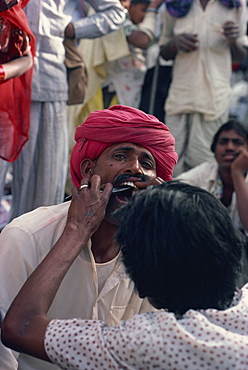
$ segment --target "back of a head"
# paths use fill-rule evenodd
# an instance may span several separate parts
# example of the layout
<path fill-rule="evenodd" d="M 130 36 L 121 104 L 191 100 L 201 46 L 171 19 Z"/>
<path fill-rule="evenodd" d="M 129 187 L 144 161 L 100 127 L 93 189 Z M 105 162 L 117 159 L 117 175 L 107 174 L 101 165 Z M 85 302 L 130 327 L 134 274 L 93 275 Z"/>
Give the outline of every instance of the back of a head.
<path fill-rule="evenodd" d="M 151 1 L 152 0 L 131 0 L 131 4 L 133 5 L 142 4 L 146 4 L 147 6 L 150 5 Z"/>
<path fill-rule="evenodd" d="M 240 272 L 241 240 L 235 230 L 224 206 L 208 192 L 199 188 L 175 181 L 170 181 L 158 186 L 149 188 L 136 194 L 132 201 L 120 210 L 121 222 L 117 235 L 117 240 L 122 249 L 124 262 L 127 270 L 133 280 L 140 295 L 150 297 L 157 308 L 164 308 L 181 315 L 189 309 L 204 309 L 211 308 L 226 309 L 232 300 L 236 286 L 236 280 Z"/>

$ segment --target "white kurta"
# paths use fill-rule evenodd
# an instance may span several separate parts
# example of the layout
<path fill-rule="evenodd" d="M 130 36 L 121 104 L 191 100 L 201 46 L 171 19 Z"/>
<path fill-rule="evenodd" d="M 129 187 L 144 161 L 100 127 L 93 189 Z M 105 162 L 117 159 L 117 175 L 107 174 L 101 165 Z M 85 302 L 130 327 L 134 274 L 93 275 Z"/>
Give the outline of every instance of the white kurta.
<path fill-rule="evenodd" d="M 203 114 L 206 121 L 211 121 L 217 119 L 227 111 L 231 92 L 230 81 L 232 69 L 231 68 L 231 60 L 230 45 L 223 34 L 222 27 L 226 21 L 234 21 L 239 26 L 240 34 L 238 40 L 241 44 L 246 45 L 246 4 L 244 0 L 241 0 L 242 7 L 231 9 L 221 4 L 219 0 L 210 0 L 204 11 L 199 0 L 194 0 L 191 8 L 186 16 L 179 18 L 172 17 L 166 10 L 164 14 L 164 27 L 160 41 L 160 45 L 167 44 L 173 36 L 183 33 L 190 33 L 198 35 L 199 45 L 198 50 L 187 53 L 178 51 L 173 64 L 173 75 L 168 97 L 166 101 L 165 109 L 168 115 L 175 115 L 185 113 L 199 113 Z"/>
<path fill-rule="evenodd" d="M 48 314 L 49 318 L 57 318 L 62 319 L 80 317 L 87 319 L 97 319 L 105 321 L 109 325 L 117 325 L 122 320 L 127 320 L 137 313 L 150 311 L 154 310 L 146 299 L 142 300 L 135 291 L 133 283 L 127 275 L 119 256 L 114 268 L 100 292 L 98 292 L 98 279 L 96 265 L 90 247 L 90 241 L 74 262 L 63 281 Z M 5 228 L 0 235 L 0 279 L 1 283 L 0 290 L 0 305 L 3 316 L 23 284 L 56 242 L 60 236 L 65 226 L 69 202 L 64 203 L 56 206 L 39 208 L 16 219 Z M 19 370 L 48 370 L 58 368 L 53 365 L 33 358 L 22 353 L 19 357 Z M 1 348 L 0 370 L 13 370 L 18 368 L 11 366 L 13 356 L 10 350 Z M 9 368 L 4 365 L 10 363 Z"/>

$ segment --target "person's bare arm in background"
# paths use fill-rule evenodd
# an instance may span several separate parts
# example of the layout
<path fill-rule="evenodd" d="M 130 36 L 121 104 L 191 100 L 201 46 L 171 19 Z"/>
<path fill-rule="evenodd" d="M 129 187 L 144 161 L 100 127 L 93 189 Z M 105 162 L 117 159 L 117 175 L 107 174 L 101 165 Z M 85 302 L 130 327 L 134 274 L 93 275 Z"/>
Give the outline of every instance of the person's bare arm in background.
<path fill-rule="evenodd" d="M 238 42 L 238 38 L 240 34 L 239 26 L 234 22 L 232 21 L 228 21 L 224 23 L 223 28 L 223 34 L 228 42 L 229 43 L 233 62 L 238 62 L 236 63 L 242 62 L 245 58 L 247 51 L 245 47 Z"/>
<path fill-rule="evenodd" d="M 243 149 L 236 159 L 232 162 L 231 171 L 233 182 L 234 187 L 237 199 L 237 206 L 240 218 L 244 227 L 248 232 L 248 185 L 245 181 L 245 176 L 248 171 L 248 151 L 245 149 Z"/>
<path fill-rule="evenodd" d="M 144 20 L 140 25 L 140 29 L 136 30 L 133 31 L 127 38 L 128 42 L 142 49 L 147 49 L 152 40 L 153 40 L 155 32 L 155 27 L 156 17 L 155 19 L 156 12 L 159 8 L 163 2 L 163 0 L 153 0 L 146 10 L 146 14 Z"/>

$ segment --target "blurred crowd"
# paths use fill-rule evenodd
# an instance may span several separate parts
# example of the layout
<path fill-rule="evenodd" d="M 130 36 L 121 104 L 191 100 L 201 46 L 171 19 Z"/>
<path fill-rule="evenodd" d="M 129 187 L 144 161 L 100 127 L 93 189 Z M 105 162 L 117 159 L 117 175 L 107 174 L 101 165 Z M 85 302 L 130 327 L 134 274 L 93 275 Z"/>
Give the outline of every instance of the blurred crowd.
<path fill-rule="evenodd" d="M 153 0 L 106 0 L 78 1 L 68 0 L 58 16 L 51 1 L 1 0 L 0 33 L 1 80 L 0 111 L 0 169 L 1 189 L 0 224 L 1 228 L 14 218 L 35 208 L 60 203 L 70 194 L 72 185 L 68 169 L 69 158 L 74 142 L 74 131 L 87 117 L 91 112 L 119 104 L 135 107 L 154 115 L 168 126 L 176 141 L 176 149 L 179 159 L 174 171 L 174 177 L 215 157 L 210 148 L 214 136 L 220 127 L 230 119 L 236 119 L 244 128 L 248 130 L 248 109 L 247 6 L 243 0 L 234 2 L 195 0 L 184 2 Z"/>
<path fill-rule="evenodd" d="M 248 280 L 248 59 L 247 4 L 244 0 L 0 0 L 0 210 L 1 260 L 0 319 L 4 316 L 20 286 L 52 248 L 62 252 L 66 261 L 82 258 L 62 287 L 61 300 L 51 308 L 63 318 L 81 314 L 81 304 L 85 309 L 84 318 L 108 319 L 114 325 L 138 312 L 147 312 L 141 301 L 148 299 L 150 309 L 167 308 L 162 305 L 155 306 L 148 295 L 136 291 L 131 281 L 126 279 L 121 260 L 121 252 L 114 238 L 118 223 L 111 199 L 112 184 L 117 191 L 129 191 L 128 195 L 120 196 L 122 203 L 128 203 L 133 193 L 146 188 L 151 189 L 173 179 L 178 186 L 184 188 L 182 182 L 204 189 L 227 215 L 232 226 L 242 242 L 236 263 L 241 265 L 234 289 L 241 288 Z M 0 360 L 7 369 L 38 369 L 40 365 L 32 365 L 32 359 L 15 356 L 0 344 L 0 349 L 7 360 Z M 198 198 L 192 195 L 193 208 L 197 209 Z M 177 320 L 185 311 L 175 311 Z M 100 295 L 108 288 L 109 298 Z M 96 196 L 105 202 L 103 206 L 95 200 Z M 196 238 L 203 237 L 204 230 L 200 230 Z M 115 292 L 117 281 L 122 290 Z M 74 257 L 66 257 L 75 248 Z M 113 305 L 118 313 L 109 312 Z M 129 307 L 129 301 L 134 304 L 135 310 Z M 131 298 L 126 299 L 126 292 L 131 293 Z M 205 275 L 211 280 L 209 269 Z M 180 276 L 180 290 L 184 286 Z M 208 304 L 203 309 L 216 307 Z M 187 223 L 187 233 L 192 232 Z M 222 239 L 222 231 L 217 235 Z"/>
<path fill-rule="evenodd" d="M 14 218 L 39 206 L 60 203 L 69 192 L 72 186 L 68 169 L 68 159 L 73 146 L 75 128 L 83 122 L 91 112 L 117 104 L 121 104 L 138 108 L 157 117 L 169 127 L 176 140 L 176 149 L 180 158 L 174 172 L 175 176 L 214 157 L 210 147 L 211 141 L 218 128 L 230 118 L 235 118 L 247 128 L 248 110 L 247 58 L 245 54 L 247 45 L 247 8 L 245 3 L 237 1 L 223 6 L 221 1 L 206 10 L 207 1 L 195 1 L 181 2 L 154 0 L 121 0 L 119 4 L 115 1 L 69 1 L 62 11 L 63 15 L 59 23 L 50 1 L 30 2 L 21 0 L 1 1 L 1 63 L 4 69 L 5 77 L 1 69 L 1 137 L 0 162 L 1 196 L 0 223 L 1 227 Z M 72 58 L 72 70 L 76 73 L 73 81 L 65 62 L 65 47 L 64 39 L 73 41 Z M 19 71 L 9 72 L 11 64 L 19 62 Z M 25 23 L 18 23 L 18 12 L 22 12 Z M 201 16 L 204 12 L 209 15 L 203 27 Z M 20 79 L 25 81 L 25 94 L 21 92 Z M 13 44 L 19 47 L 18 55 L 13 55 Z M 26 92 L 32 85 L 32 97 Z M 14 109 L 15 114 L 5 113 Z M 80 78 L 84 90 L 80 90 Z M 83 80 L 83 72 L 88 77 Z M 97 18 L 101 24 L 97 26 Z M 13 105 L 7 105 L 12 100 Z M 68 99 L 68 85 L 70 89 Z"/>

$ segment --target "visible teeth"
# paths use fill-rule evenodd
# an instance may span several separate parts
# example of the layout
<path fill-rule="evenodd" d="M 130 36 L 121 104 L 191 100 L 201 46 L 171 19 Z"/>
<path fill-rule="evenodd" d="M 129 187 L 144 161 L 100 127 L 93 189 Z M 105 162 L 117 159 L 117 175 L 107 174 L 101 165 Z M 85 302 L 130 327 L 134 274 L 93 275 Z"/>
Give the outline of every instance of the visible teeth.
<path fill-rule="evenodd" d="M 132 182 L 124 182 L 118 186 L 129 186 L 135 189 L 136 190 L 138 190 L 138 187 Z"/>

